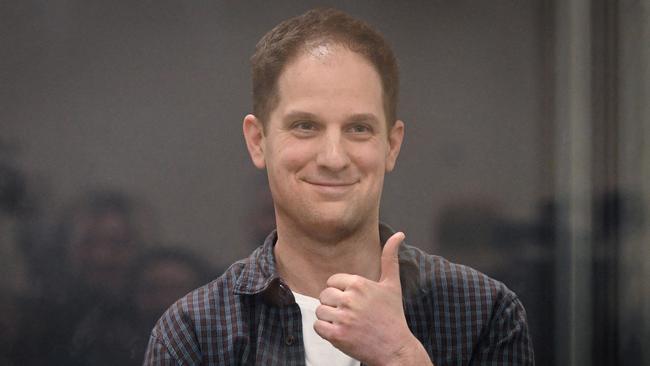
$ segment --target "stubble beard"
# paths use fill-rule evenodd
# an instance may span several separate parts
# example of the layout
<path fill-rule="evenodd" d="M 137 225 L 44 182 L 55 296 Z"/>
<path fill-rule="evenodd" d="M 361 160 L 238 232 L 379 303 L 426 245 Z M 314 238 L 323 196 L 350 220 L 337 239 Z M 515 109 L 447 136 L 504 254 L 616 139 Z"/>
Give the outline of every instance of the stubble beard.
<path fill-rule="evenodd" d="M 332 217 L 333 213 L 324 213 L 312 204 L 302 202 L 299 208 L 289 209 L 280 206 L 276 206 L 276 217 L 291 226 L 291 230 L 295 230 L 315 241 L 327 244 L 335 245 L 353 236 L 361 231 L 363 227 L 371 217 L 371 214 L 365 210 L 351 210 L 356 212 L 350 212 L 348 207 L 336 217 Z"/>

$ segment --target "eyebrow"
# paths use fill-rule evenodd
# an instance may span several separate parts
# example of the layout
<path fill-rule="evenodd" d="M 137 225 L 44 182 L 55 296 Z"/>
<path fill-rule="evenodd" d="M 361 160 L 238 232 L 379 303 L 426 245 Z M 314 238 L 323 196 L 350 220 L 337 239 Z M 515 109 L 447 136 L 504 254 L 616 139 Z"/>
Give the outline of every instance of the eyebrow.
<path fill-rule="evenodd" d="M 298 120 L 302 119 L 311 120 L 318 120 L 319 118 L 314 114 L 309 112 L 297 110 L 295 111 L 291 111 L 284 116 L 283 120 L 287 121 L 292 120 Z M 346 121 L 363 121 L 379 123 L 379 120 L 375 114 L 369 113 L 357 113 L 346 117 Z"/>
<path fill-rule="evenodd" d="M 360 113 L 358 114 L 354 114 L 348 117 L 347 119 L 351 121 L 363 121 L 379 123 L 379 119 L 374 114 L 370 113 Z"/>
<path fill-rule="evenodd" d="M 317 119 L 317 115 L 308 112 L 302 111 L 296 110 L 298 111 L 291 111 L 284 116 L 283 120 L 287 121 L 296 120 L 306 119 L 309 120 L 313 120 Z"/>

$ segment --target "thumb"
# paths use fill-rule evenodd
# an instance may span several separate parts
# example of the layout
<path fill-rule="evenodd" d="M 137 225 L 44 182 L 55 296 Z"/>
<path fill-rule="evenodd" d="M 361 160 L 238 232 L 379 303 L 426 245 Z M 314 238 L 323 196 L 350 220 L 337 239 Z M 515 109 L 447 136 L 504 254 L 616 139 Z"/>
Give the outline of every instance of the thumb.
<path fill-rule="evenodd" d="M 380 282 L 384 282 L 387 281 L 399 284 L 400 280 L 398 253 L 400 245 L 405 238 L 405 234 L 401 232 L 397 232 L 390 237 L 385 244 L 382 252 L 381 261 L 381 273 Z"/>

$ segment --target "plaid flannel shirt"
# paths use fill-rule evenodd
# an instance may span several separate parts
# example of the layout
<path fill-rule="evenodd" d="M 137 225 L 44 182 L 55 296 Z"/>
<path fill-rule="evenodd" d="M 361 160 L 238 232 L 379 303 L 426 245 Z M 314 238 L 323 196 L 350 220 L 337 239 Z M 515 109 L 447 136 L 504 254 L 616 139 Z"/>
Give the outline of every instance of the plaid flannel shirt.
<path fill-rule="evenodd" d="M 167 310 L 152 331 L 144 362 L 146 366 L 169 365 L 305 365 L 305 357 L 300 310 L 290 290 L 276 271 L 273 247 L 277 238 L 274 232 L 247 258 L 235 263 L 219 278 L 183 297 Z M 409 328 L 421 342 L 436 366 L 453 365 L 534 365 L 533 348 L 529 337 L 525 311 L 517 296 L 503 284 L 463 265 L 454 264 L 440 257 L 427 254 L 412 246 L 402 244 L 399 253 L 400 270 L 405 314 Z M 392 234 L 392 230 L 384 225 L 379 225 L 382 244 Z"/>

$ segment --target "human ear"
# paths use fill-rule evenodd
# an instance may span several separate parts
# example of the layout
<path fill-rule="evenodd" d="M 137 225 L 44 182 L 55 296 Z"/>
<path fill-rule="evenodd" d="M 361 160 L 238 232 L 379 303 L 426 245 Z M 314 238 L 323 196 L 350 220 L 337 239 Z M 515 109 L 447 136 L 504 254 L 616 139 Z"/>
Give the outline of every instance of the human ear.
<path fill-rule="evenodd" d="M 260 120 L 252 114 L 245 115 L 243 122 L 243 132 L 249 154 L 254 165 L 259 169 L 264 169 L 266 165 L 265 160 L 263 142 L 264 144 L 264 131 L 263 126 Z"/>
<path fill-rule="evenodd" d="M 389 132 L 388 136 L 389 148 L 386 159 L 386 172 L 389 172 L 393 170 L 395 166 L 397 158 L 399 154 L 404 135 L 404 131 L 405 127 L 403 122 L 401 120 L 397 120 Z"/>

